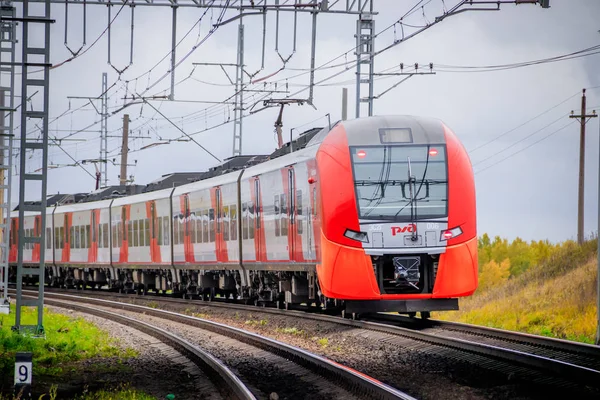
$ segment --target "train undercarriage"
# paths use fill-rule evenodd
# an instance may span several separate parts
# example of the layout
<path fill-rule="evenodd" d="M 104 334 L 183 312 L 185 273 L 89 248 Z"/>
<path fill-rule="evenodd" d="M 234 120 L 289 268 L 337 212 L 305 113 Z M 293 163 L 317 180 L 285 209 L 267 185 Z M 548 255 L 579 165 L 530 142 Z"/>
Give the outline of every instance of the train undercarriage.
<path fill-rule="evenodd" d="M 119 268 L 107 266 L 90 267 L 64 266 L 46 266 L 45 283 L 49 287 L 80 290 L 87 289 L 105 290 L 121 293 L 135 293 L 139 295 L 163 295 L 193 300 L 211 301 L 218 300 L 273 307 L 284 309 L 303 307 L 313 308 L 336 314 L 355 316 L 372 312 L 396 312 L 414 317 L 418 311 L 422 317 L 428 318 L 431 310 L 458 310 L 458 299 L 375 300 L 348 301 L 327 298 L 321 293 L 315 271 L 201 270 L 173 268 L 154 269 L 140 268 Z M 383 288 L 383 282 L 389 273 L 382 260 L 373 264 L 380 284 Z M 38 285 L 38 278 L 23 276 L 24 285 Z M 9 280 L 14 283 L 16 267 L 12 265 Z M 428 289 L 432 289 L 432 281 L 426 280 Z"/>

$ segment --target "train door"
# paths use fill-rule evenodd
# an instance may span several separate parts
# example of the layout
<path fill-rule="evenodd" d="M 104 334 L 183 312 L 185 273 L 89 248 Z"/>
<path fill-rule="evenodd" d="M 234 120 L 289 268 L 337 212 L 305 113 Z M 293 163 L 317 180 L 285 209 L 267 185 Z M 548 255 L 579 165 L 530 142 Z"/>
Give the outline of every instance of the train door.
<path fill-rule="evenodd" d="M 183 237 L 180 237 L 180 241 L 183 242 L 184 248 L 184 260 L 187 262 L 195 262 L 194 250 L 191 238 L 191 214 L 190 209 L 189 194 L 183 194 L 184 201 L 183 212 L 184 217 L 183 221 L 184 227 L 183 233 Z"/>
<path fill-rule="evenodd" d="M 150 250 L 151 258 L 152 262 L 156 262 L 157 258 L 160 253 L 156 254 L 159 249 L 157 246 L 156 238 L 157 236 L 157 231 L 156 208 L 155 201 L 150 201 L 150 215 L 149 219 L 150 219 L 149 223 L 150 229 Z"/>
<path fill-rule="evenodd" d="M 217 257 L 216 256 L 217 261 L 224 261 L 224 256 L 226 249 L 226 245 L 223 240 L 223 222 L 222 201 L 221 188 L 217 187 L 215 190 L 215 214 L 216 212 L 215 221 L 215 245 Z"/>
<path fill-rule="evenodd" d="M 296 239 L 297 235 L 296 218 L 296 214 L 295 210 L 296 206 L 295 185 L 294 171 L 293 167 L 289 167 L 288 170 L 288 193 L 287 193 L 289 201 L 288 212 L 289 223 L 288 234 L 288 242 L 290 253 L 290 260 L 292 261 L 296 260 Z"/>
<path fill-rule="evenodd" d="M 307 205 L 307 215 L 304 217 L 307 222 L 307 230 L 306 234 L 308 243 L 308 258 L 313 261 L 316 257 L 314 249 L 314 220 L 316 213 L 316 187 L 310 187 L 309 189 Z"/>
<path fill-rule="evenodd" d="M 260 187 L 260 181 L 258 177 L 255 177 L 254 184 L 254 208 L 255 216 L 254 221 L 255 227 L 255 237 L 256 261 L 266 261 L 266 251 L 262 252 L 263 246 L 264 235 L 261 234 L 262 230 L 261 214 L 262 210 Z"/>

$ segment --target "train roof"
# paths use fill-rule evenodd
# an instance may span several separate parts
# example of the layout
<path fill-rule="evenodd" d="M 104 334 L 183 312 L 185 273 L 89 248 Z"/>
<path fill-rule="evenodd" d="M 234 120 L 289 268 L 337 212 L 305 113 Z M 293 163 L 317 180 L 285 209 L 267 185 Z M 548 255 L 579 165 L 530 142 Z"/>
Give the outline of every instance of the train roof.
<path fill-rule="evenodd" d="M 407 115 L 384 115 L 343 121 L 343 125 L 348 137 L 348 142 L 350 146 L 355 144 L 366 145 L 381 145 L 382 141 L 380 136 L 386 129 L 393 130 L 409 130 L 411 134 L 401 139 L 391 139 L 395 141 L 400 140 L 407 144 L 445 143 L 445 138 L 443 124 L 438 118 Z"/>

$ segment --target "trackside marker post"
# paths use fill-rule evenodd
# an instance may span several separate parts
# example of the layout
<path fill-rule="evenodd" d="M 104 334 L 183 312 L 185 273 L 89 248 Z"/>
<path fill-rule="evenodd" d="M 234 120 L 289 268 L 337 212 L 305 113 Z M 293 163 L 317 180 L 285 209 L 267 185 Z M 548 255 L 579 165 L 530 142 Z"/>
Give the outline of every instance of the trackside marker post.
<path fill-rule="evenodd" d="M 17 352 L 15 359 L 15 369 L 14 378 L 15 396 L 22 399 L 31 397 L 32 369 L 32 352 Z"/>

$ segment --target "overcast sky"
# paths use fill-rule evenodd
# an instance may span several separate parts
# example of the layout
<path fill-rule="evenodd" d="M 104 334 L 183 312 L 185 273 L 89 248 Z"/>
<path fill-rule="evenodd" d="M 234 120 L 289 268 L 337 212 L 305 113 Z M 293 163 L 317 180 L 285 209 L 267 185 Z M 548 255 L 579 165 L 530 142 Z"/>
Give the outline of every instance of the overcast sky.
<path fill-rule="evenodd" d="M 588 111 L 600 109 L 600 54 L 558 62 L 490 72 L 449 72 L 447 66 L 477 66 L 515 63 L 557 56 L 600 44 L 600 2 L 593 0 L 551 0 L 550 10 L 536 5 L 503 5 L 500 11 L 459 13 L 375 58 L 375 71 L 397 72 L 400 62 L 407 68 L 417 62 L 425 70 L 432 61 L 436 75 L 414 76 L 375 101 L 375 114 L 405 114 L 438 117 L 452 128 L 470 152 L 476 176 L 478 231 L 505 237 L 557 241 L 576 238 L 579 137 L 579 124 L 567 117 L 570 110 L 580 111 L 580 89 L 588 88 Z M 131 8 L 125 7 L 111 27 L 111 67 L 108 63 L 108 42 L 106 34 L 84 54 L 50 72 L 50 136 L 61 138 L 95 123 L 90 129 L 69 137 L 80 141 L 64 141 L 61 146 L 76 160 L 99 158 L 99 115 L 90 104 L 67 96 L 99 96 L 103 71 L 108 73 L 109 93 L 109 158 L 120 162 L 122 116 L 126 111 L 132 120 L 129 162 L 138 164 L 129 170 L 138 184 L 145 184 L 169 172 L 202 171 L 218 163 L 192 142 L 176 142 L 137 152 L 141 147 L 183 134 L 149 106 L 132 105 L 117 113 L 132 92 L 148 95 L 168 95 L 169 77 L 160 80 L 169 69 L 169 57 L 154 67 L 171 49 L 171 8 L 135 7 L 133 62 L 120 76 L 115 70 L 129 65 Z M 177 48 L 177 61 L 189 54 L 176 70 L 175 99 L 220 102 L 235 93 L 226 76 L 217 66 L 192 66 L 193 62 L 236 63 L 237 23 L 226 24 L 193 51 L 219 17 L 219 10 L 208 11 L 200 23 L 193 27 L 205 10 L 179 9 L 177 28 L 178 40 L 191 31 Z M 314 89 L 314 109 L 308 105 L 286 107 L 284 114 L 284 135 L 294 128 L 294 135 L 313 126 L 325 126 L 329 112 L 332 122 L 341 118 L 342 87 L 349 89 L 349 117 L 355 117 L 355 69 L 351 65 L 315 71 L 316 82 L 338 74 Z M 311 14 L 299 14 L 296 50 L 283 71 L 249 88 L 245 98 L 245 113 L 261 108 L 260 98 L 306 97 L 309 79 L 311 24 Z M 356 16 L 318 14 L 316 61 L 317 67 L 341 55 L 328 66 L 354 61 Z M 153 105 L 190 135 L 233 119 L 233 105 L 153 101 Z M 283 65 L 275 50 L 275 13 L 268 14 L 265 65 L 261 71 L 262 16 L 245 17 L 245 63 L 247 72 L 260 79 L 278 71 Z M 587 124 L 586 159 L 585 233 L 589 235 L 597 230 L 599 135 L 598 117 Z M 279 109 L 271 108 L 243 119 L 243 154 L 268 154 L 276 147 L 273 124 Z M 383 48 L 402 36 L 431 21 L 458 0 L 430 0 L 405 19 L 403 27 L 397 24 L 376 38 L 376 51 Z M 96 182 L 80 167 L 61 167 L 48 172 L 48 193 L 90 192 Z M 232 156 L 233 124 L 229 123 L 193 136 L 197 141 L 221 159 Z M 411 9 L 418 0 L 375 0 L 375 31 L 383 30 Z M 52 8 L 51 61 L 57 65 L 71 56 L 64 44 L 65 16 L 64 4 Z M 86 49 L 105 31 L 108 18 L 106 6 L 87 6 Z M 82 6 L 69 6 L 68 45 L 75 52 L 82 44 Z M 279 51 L 284 59 L 293 53 L 293 13 L 280 14 Z M 59 166 L 74 163 L 59 147 L 51 147 L 49 162 Z M 375 95 L 382 93 L 400 79 L 387 76 L 375 83 Z M 109 184 L 118 184 L 119 166 L 108 165 Z M 42 165 L 36 154 L 27 160 L 30 172 Z M 481 145 L 530 120 L 526 124 L 486 146 Z M 38 191 L 28 188 L 27 199 L 39 199 Z M 289 93 L 264 94 L 255 91 L 266 88 Z M 35 108 L 42 97 L 34 96 L 32 102 Z M 32 136 L 38 135 L 33 125 L 28 126 Z M 111 10 L 113 18 L 120 8 L 115 5 Z M 18 190 L 13 190 L 13 201 L 18 201 Z M 236 70 L 228 67 L 232 80 Z M 85 166 L 93 176 L 95 167 Z M 229 10 L 224 19 L 235 14 Z"/>

